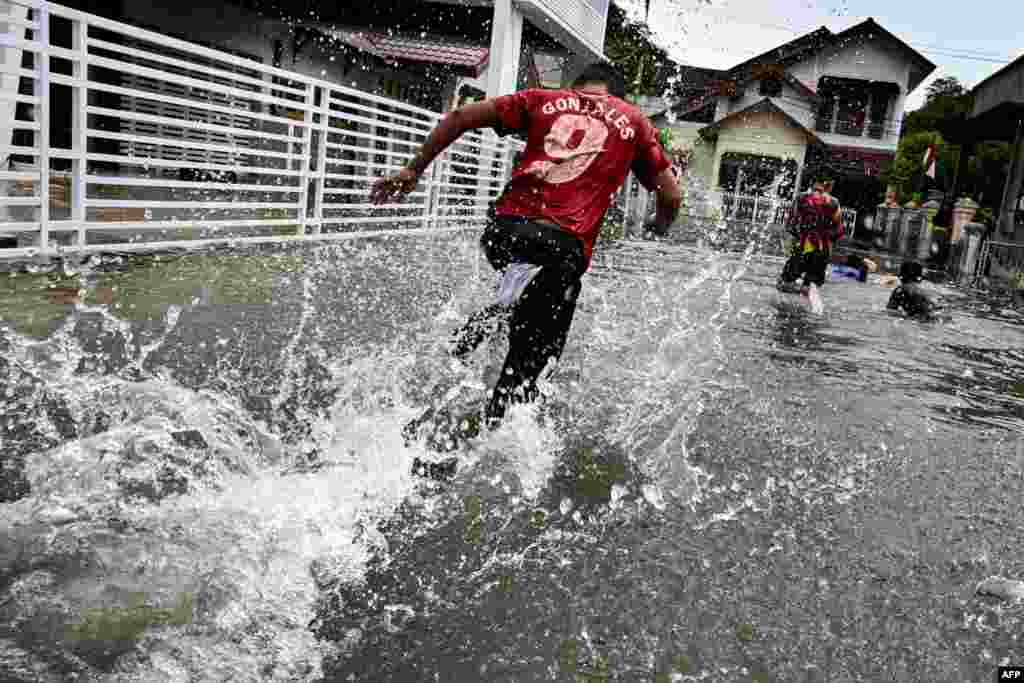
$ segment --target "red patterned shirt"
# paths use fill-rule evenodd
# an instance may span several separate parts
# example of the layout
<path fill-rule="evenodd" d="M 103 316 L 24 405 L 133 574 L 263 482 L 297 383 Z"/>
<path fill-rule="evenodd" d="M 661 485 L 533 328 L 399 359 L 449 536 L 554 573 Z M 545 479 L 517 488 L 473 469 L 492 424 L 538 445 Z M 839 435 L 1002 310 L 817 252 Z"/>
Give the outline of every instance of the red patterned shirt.
<path fill-rule="evenodd" d="M 833 243 L 844 237 L 844 227 L 841 220 L 841 209 L 837 200 L 829 195 L 816 192 L 801 194 L 797 199 L 795 209 L 791 217 L 790 228 L 793 233 L 799 236 L 800 245 L 805 249 L 830 249 Z"/>
<path fill-rule="evenodd" d="M 588 267 L 603 216 L 631 169 L 648 190 L 655 191 L 655 177 L 672 164 L 657 141 L 657 131 L 639 109 L 615 97 L 567 89 L 559 90 L 529 89 L 495 99 L 500 123 L 499 135 L 517 131 L 526 135 L 526 147 L 512 174 L 511 181 L 495 207 L 495 215 L 544 219 L 577 236 L 583 243 L 585 260 Z"/>

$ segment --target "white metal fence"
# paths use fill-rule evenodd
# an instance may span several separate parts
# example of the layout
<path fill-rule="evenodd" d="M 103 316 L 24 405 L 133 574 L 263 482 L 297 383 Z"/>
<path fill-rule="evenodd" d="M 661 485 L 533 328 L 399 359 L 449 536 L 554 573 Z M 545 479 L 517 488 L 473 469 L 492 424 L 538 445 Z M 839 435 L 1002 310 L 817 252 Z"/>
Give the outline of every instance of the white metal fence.
<path fill-rule="evenodd" d="M 25 248 L 0 250 L 5 255 L 75 251 L 147 249 L 228 241 L 274 241 L 290 239 L 335 239 L 394 231 L 455 230 L 485 221 L 488 207 L 507 181 L 520 142 L 484 133 L 467 134 L 433 163 L 417 190 L 400 203 L 374 207 L 366 201 L 371 180 L 402 167 L 439 119 L 438 113 L 78 11 L 38 0 L 0 0 L 0 193 L 0 235 L 18 235 Z M 706 194 L 726 221 L 779 222 L 784 202 L 714 192 Z M 655 203 L 632 176 L 619 195 L 629 233 L 638 234 Z M 856 213 L 844 209 L 848 235 L 853 231 Z"/>
<path fill-rule="evenodd" d="M 400 169 L 434 126 L 441 114 L 53 4 L 28 0 L 0 0 L 0 143 L 4 165 L 0 171 L 0 234 L 18 234 L 33 246 L 16 252 L 147 248 L 228 240 L 333 239 L 374 231 L 450 229 L 485 220 L 487 207 L 504 185 L 519 143 L 479 133 L 465 135 L 432 165 L 417 190 L 400 203 L 374 207 L 366 202 L 371 179 Z"/>
<path fill-rule="evenodd" d="M 787 223 L 794 206 L 791 199 L 767 196 L 742 195 L 717 190 L 685 192 L 686 202 L 677 223 L 694 222 L 726 223 L 735 222 L 763 225 L 783 225 Z M 639 182 L 634 176 L 630 175 L 619 196 L 619 203 L 626 217 L 626 231 L 638 235 L 648 215 L 654 211 L 655 203 L 654 197 Z M 848 208 L 841 208 L 842 219 L 847 239 L 855 234 L 858 211 Z"/>
<path fill-rule="evenodd" d="M 1024 273 L 1024 243 L 1005 242 L 996 240 L 986 239 L 982 243 L 977 256 L 977 261 L 972 271 L 976 277 L 988 277 L 993 276 L 1001 281 L 1018 280 Z"/>

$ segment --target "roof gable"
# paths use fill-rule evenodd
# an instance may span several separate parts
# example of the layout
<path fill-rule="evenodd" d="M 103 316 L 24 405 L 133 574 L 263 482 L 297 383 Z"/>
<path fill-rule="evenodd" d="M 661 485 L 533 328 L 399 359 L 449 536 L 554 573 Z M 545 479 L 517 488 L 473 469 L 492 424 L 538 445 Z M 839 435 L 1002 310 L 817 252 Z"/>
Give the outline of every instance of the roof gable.
<path fill-rule="evenodd" d="M 780 115 L 787 124 L 804 132 L 808 137 L 812 144 L 824 148 L 828 146 L 811 130 L 802 124 L 768 98 L 764 98 L 758 102 L 740 111 L 732 113 L 712 124 L 700 129 L 700 134 L 704 137 L 718 133 L 724 124 L 745 116 L 762 113 L 771 113 Z"/>
<path fill-rule="evenodd" d="M 730 77 L 740 80 L 749 80 L 756 68 L 765 65 L 776 65 L 788 67 L 803 61 L 827 49 L 842 46 L 851 41 L 880 38 L 900 52 L 914 67 L 907 89 L 911 91 L 925 78 L 936 69 L 936 65 L 899 38 L 881 26 L 873 18 L 869 18 L 839 33 L 834 33 L 824 26 L 818 29 L 745 61 L 728 70 Z"/>
<path fill-rule="evenodd" d="M 818 52 L 826 46 L 830 44 L 835 35 L 827 27 L 823 26 L 818 29 L 740 63 L 725 72 L 735 78 L 752 71 L 756 65 L 773 64 L 788 66 L 794 64 Z"/>
<path fill-rule="evenodd" d="M 834 35 L 835 43 L 840 44 L 846 40 L 868 37 L 869 38 L 879 36 L 894 46 L 906 56 L 909 61 L 927 69 L 934 70 L 936 65 L 895 35 L 880 25 L 871 17 L 864 21 L 841 32 Z"/>

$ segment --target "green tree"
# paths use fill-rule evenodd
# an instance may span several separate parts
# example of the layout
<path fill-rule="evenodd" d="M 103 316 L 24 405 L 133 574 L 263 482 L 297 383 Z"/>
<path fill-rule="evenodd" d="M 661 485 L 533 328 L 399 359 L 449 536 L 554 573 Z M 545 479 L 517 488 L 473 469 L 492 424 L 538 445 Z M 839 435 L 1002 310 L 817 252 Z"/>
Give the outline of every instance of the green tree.
<path fill-rule="evenodd" d="M 926 90 L 926 101 L 930 101 L 936 98 L 943 97 L 958 97 L 967 94 L 967 90 L 956 77 L 946 77 L 937 79 L 930 84 Z"/>
<path fill-rule="evenodd" d="M 902 128 L 900 146 L 896 161 L 883 171 L 883 177 L 897 186 L 901 201 L 906 201 L 919 184 L 924 170 L 921 163 L 927 143 L 921 144 L 922 136 L 937 135 L 946 143 L 938 152 L 939 162 L 944 166 L 945 177 L 940 180 L 949 190 L 962 149 L 961 144 L 970 135 L 978 135 L 979 131 L 973 130 L 968 119 L 973 107 L 973 96 L 954 76 L 936 80 L 927 87 L 925 104 L 919 109 L 906 114 Z M 1000 199 L 1010 157 L 1010 145 L 1002 142 L 984 142 L 977 145 L 971 157 L 961 168 L 960 194 L 970 196 L 987 205 L 995 205 Z M 905 148 L 915 150 L 901 161 L 900 156 Z"/>
<path fill-rule="evenodd" d="M 883 182 L 895 186 L 900 203 L 908 201 L 921 186 L 926 170 L 923 163 L 924 156 L 928 146 L 934 144 L 939 163 L 947 170 L 953 168 L 951 156 L 956 155 L 938 131 L 924 131 L 902 137 L 899 143 L 895 160 L 892 164 L 883 170 Z"/>
<path fill-rule="evenodd" d="M 612 3 L 609 8 L 608 24 L 605 42 L 605 52 L 612 62 L 622 69 L 625 77 L 628 96 L 660 96 L 668 87 L 668 83 L 678 70 L 677 64 L 669 58 L 668 53 L 654 42 L 648 25 L 644 22 L 631 20 L 623 9 Z"/>
<path fill-rule="evenodd" d="M 909 136 L 924 132 L 935 131 L 941 133 L 946 140 L 958 142 L 962 139 L 966 118 L 970 113 L 973 103 L 973 97 L 954 76 L 935 80 L 928 88 L 925 103 L 920 109 L 907 113 L 904 120 L 901 136 Z"/>
<path fill-rule="evenodd" d="M 1001 200 L 1012 154 L 1012 145 L 1004 142 L 989 142 L 978 144 L 966 167 L 960 194 L 970 196 L 984 206 L 997 206 Z"/>

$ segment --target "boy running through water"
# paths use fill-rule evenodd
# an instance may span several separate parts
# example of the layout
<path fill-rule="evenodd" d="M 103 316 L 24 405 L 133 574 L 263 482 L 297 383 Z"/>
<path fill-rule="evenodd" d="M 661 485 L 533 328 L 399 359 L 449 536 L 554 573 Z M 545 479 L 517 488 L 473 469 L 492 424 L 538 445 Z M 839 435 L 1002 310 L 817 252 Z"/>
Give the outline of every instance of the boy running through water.
<path fill-rule="evenodd" d="M 430 134 L 406 169 L 375 182 L 371 190 L 370 201 L 378 204 L 415 189 L 419 176 L 443 150 L 471 129 L 493 128 L 500 136 L 518 132 L 526 137 L 526 147 L 494 209 L 494 217 L 481 235 L 481 245 L 489 262 L 501 275 L 497 304 L 473 316 L 452 351 L 456 356 L 470 353 L 487 334 L 488 322 L 499 309 L 509 310 L 509 352 L 484 414 L 490 426 L 497 426 L 511 403 L 534 401 L 538 394 L 536 382 L 549 361 L 560 357 L 571 325 L 584 273 L 588 268 L 603 216 L 631 170 L 648 190 L 657 194 L 657 213 L 652 229 L 663 235 L 675 219 L 682 199 L 670 162 L 659 143 L 657 130 L 639 109 L 624 101 L 623 77 L 615 68 L 599 63 L 588 67 L 569 89 L 551 90 L 531 89 L 464 106 L 447 114 Z"/>
<path fill-rule="evenodd" d="M 779 289 L 786 289 L 803 276 L 802 295 L 814 298 L 816 287 L 821 287 L 824 283 L 833 244 L 844 236 L 839 202 L 831 194 L 833 181 L 819 181 L 814 184 L 812 191 L 799 196 L 790 222 L 790 231 L 796 238 L 793 251 L 786 263 L 778 281 Z"/>

